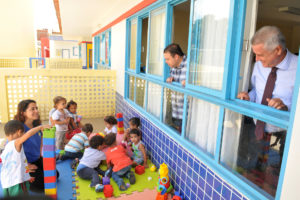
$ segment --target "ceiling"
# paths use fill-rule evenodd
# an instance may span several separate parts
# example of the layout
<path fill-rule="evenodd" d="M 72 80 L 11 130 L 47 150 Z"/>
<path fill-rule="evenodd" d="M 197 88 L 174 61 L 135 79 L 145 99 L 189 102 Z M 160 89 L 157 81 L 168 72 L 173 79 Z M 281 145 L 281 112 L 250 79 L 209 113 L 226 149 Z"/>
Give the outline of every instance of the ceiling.
<path fill-rule="evenodd" d="M 291 6 L 292 7 L 299 8 L 300 10 L 300 0 L 259 0 L 258 14 L 258 18 L 262 20 L 285 21 L 284 22 L 300 25 L 300 15 L 290 14 L 288 13 L 280 12 L 277 10 L 281 7 Z"/>
<path fill-rule="evenodd" d="M 64 39 L 75 39 L 81 41 L 92 40 L 92 34 L 112 21 L 142 1 L 143 0 L 80 0 L 59 0 L 60 17 L 61 17 L 62 32 Z"/>

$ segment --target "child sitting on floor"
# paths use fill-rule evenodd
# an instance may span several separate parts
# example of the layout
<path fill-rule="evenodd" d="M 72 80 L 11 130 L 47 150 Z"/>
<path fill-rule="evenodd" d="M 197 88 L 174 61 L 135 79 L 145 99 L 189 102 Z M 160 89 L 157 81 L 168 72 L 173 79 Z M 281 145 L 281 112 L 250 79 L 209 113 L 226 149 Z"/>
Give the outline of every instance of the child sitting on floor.
<path fill-rule="evenodd" d="M 106 116 L 104 119 L 104 123 L 106 127 L 104 131 L 105 136 L 106 135 L 110 133 L 115 133 L 115 134 L 117 133 L 117 129 L 116 124 L 117 126 L 117 121 L 115 117 L 111 116 Z"/>
<path fill-rule="evenodd" d="M 136 181 L 135 177 L 134 172 L 131 171 L 131 168 L 132 162 L 130 158 L 126 153 L 126 152 L 125 148 L 121 145 L 117 145 L 116 142 L 116 135 L 115 133 L 111 133 L 105 136 L 105 144 L 109 146 L 109 147 L 105 153 L 106 154 L 107 162 L 107 166 L 109 170 L 111 166 L 113 166 L 112 171 L 112 177 L 113 179 L 117 184 L 120 190 L 123 191 L 127 190 L 127 188 L 122 177 L 125 177 L 129 179 L 130 184 L 134 184 Z"/>
<path fill-rule="evenodd" d="M 31 129 L 24 135 L 24 126 L 20 121 L 12 120 L 5 124 L 4 129 L 6 137 L 8 141 L 1 156 L 2 161 L 1 176 L 1 182 L 4 196 L 10 197 L 19 195 L 28 194 L 30 177 L 29 172 L 33 172 L 37 167 L 34 165 L 28 164 L 24 151 L 23 147 L 23 143 L 36 133 L 45 128 L 50 128 L 50 125 L 41 125 L 37 127 Z"/>
<path fill-rule="evenodd" d="M 82 151 L 83 149 L 88 147 L 89 145 L 88 137 L 89 137 L 93 130 L 93 126 L 91 124 L 87 123 L 82 128 L 82 132 L 75 135 L 74 135 L 65 147 L 65 154 L 60 156 L 59 157 L 60 160 L 73 159 L 79 158 L 80 159 L 83 155 Z"/>
<path fill-rule="evenodd" d="M 145 147 L 141 140 L 141 135 L 142 135 L 140 130 L 138 129 L 133 129 L 129 131 L 130 137 L 130 139 L 132 143 L 133 155 L 133 166 L 140 165 L 144 165 L 145 169 L 146 168 L 148 167 L 147 162 L 146 152 Z"/>
<path fill-rule="evenodd" d="M 66 102 L 67 102 L 65 98 L 60 96 L 58 96 L 54 98 L 54 106 L 56 109 L 52 115 L 52 120 L 53 120 L 56 127 L 56 131 L 55 135 L 56 139 L 56 149 L 61 149 L 61 151 L 64 147 L 64 145 L 65 135 L 68 130 L 68 125 L 70 120 L 70 116 L 68 112 L 65 108 L 66 106 Z"/>
<path fill-rule="evenodd" d="M 77 167 L 77 173 L 80 178 L 84 179 L 91 180 L 90 188 L 91 187 L 95 187 L 96 192 L 100 192 L 100 179 L 98 174 L 101 174 L 103 177 L 105 173 L 101 171 L 98 167 L 101 161 L 106 159 L 105 158 L 105 154 L 101 151 L 105 146 L 103 137 L 99 136 L 95 135 L 97 136 L 92 137 L 90 141 L 90 147 L 86 149 L 81 160 L 80 161 L 78 166 Z"/>

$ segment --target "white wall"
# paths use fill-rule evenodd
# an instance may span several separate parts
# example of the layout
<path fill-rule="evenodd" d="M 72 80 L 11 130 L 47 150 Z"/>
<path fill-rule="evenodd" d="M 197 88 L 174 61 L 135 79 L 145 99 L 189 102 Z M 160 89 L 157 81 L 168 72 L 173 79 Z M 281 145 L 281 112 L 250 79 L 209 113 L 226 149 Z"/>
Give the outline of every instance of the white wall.
<path fill-rule="evenodd" d="M 81 43 L 81 52 L 82 66 L 86 66 L 87 68 L 86 64 L 87 66 L 87 44 L 85 43 Z"/>
<path fill-rule="evenodd" d="M 70 58 L 79 58 L 79 49 L 78 42 L 76 41 L 64 41 L 54 40 L 50 40 L 50 58 L 62 58 L 62 49 L 68 49 L 70 53 Z M 77 56 L 74 56 L 73 53 L 73 47 L 76 47 L 77 49 Z M 57 50 L 60 50 L 61 52 L 61 54 L 59 55 L 57 54 Z M 65 56 L 64 58 L 66 58 Z"/>
<path fill-rule="evenodd" d="M 111 28 L 111 69 L 116 70 L 117 72 L 117 84 L 116 82 L 117 88 L 117 92 L 121 94 L 122 95 L 124 95 L 124 87 L 125 69 L 125 59 L 126 39 L 126 20 L 123 20 Z"/>
<path fill-rule="evenodd" d="M 35 35 L 36 33 L 34 29 L 34 0 L 28 0 L 24 1 L 16 0 L 7 0 L 9 1 L 2 0 L 0 7 L 0 25 L 1 29 L 0 34 L 0 57 L 35 57 Z"/>
<path fill-rule="evenodd" d="M 300 138 L 300 96 L 298 96 L 297 107 L 294 122 L 292 135 L 291 137 L 290 148 L 288 156 L 287 164 L 285 172 L 284 181 L 283 183 L 281 199 L 284 200 L 294 200 L 299 199 L 300 194 L 299 188 L 300 172 L 299 168 L 300 164 L 300 144 L 299 146 Z M 299 87 L 299 91 L 300 93 L 300 89 Z"/>

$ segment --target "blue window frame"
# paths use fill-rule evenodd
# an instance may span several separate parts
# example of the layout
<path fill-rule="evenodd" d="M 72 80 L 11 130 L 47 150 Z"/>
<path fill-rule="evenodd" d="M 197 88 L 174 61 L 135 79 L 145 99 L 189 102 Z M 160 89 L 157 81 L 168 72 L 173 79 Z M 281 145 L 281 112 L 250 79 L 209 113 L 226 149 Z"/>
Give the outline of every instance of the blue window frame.
<path fill-rule="evenodd" d="M 100 33 L 94 37 L 94 41 L 95 45 L 94 50 L 94 68 L 97 69 L 110 69 L 111 65 L 111 31 L 110 29 Z"/>
<path fill-rule="evenodd" d="M 212 49 L 216 52 L 215 58 L 222 57 L 221 66 L 221 74 L 217 75 L 219 83 L 215 86 L 207 85 L 205 83 L 197 82 L 199 74 L 202 68 L 196 70 L 197 64 L 218 67 L 218 65 L 214 65 L 214 60 L 206 62 L 200 59 L 199 55 L 206 51 L 212 50 L 203 46 L 200 35 L 205 36 L 204 29 L 207 28 L 203 17 L 203 13 L 209 13 L 211 8 L 217 7 L 217 5 L 210 4 L 203 0 L 191 0 L 188 50 L 187 57 L 187 76 L 186 87 L 182 87 L 178 84 L 174 83 L 166 83 L 165 81 L 170 71 L 165 63 L 160 74 L 149 72 L 149 62 L 150 40 L 152 13 L 158 10 L 165 14 L 164 39 L 165 46 L 171 42 L 172 24 L 172 8 L 180 3 L 185 2 L 176 0 L 172 1 L 162 0 L 151 5 L 127 19 L 126 44 L 125 89 L 125 99 L 148 118 L 157 124 L 168 134 L 175 139 L 181 142 L 182 145 L 203 161 L 217 173 L 221 174 L 224 179 L 238 189 L 245 195 L 251 199 L 267 199 L 271 198 L 280 199 L 283 176 L 287 157 L 287 150 L 285 150 L 276 195 L 273 197 L 252 184 L 239 177 L 223 165 L 220 160 L 221 154 L 223 131 L 223 125 L 226 112 L 230 111 L 269 123 L 287 130 L 287 136 L 285 148 L 289 148 L 289 140 L 292 129 L 293 120 L 300 81 L 296 81 L 293 100 L 293 106 L 290 112 L 281 111 L 265 106 L 250 102 L 237 99 L 238 84 L 240 67 L 244 28 L 244 24 L 246 8 L 246 0 L 228 0 L 228 5 L 221 7 L 216 11 L 221 11 L 225 9 L 227 18 L 226 31 L 226 41 L 218 41 L 223 44 Z M 193 99 L 205 102 L 213 105 L 218 111 L 217 126 L 215 130 L 216 137 L 214 142 L 213 151 L 208 151 L 193 142 L 191 138 L 187 136 L 186 129 L 186 125 L 188 120 L 189 99 Z M 166 94 L 166 90 L 170 90 L 182 93 L 184 96 L 184 101 L 182 125 L 182 130 L 180 134 L 175 131 L 164 123 L 164 97 Z M 141 73 L 140 67 L 135 67 L 140 65 L 141 43 L 142 19 L 148 18 L 148 44 L 146 73 Z M 152 95 L 161 96 L 156 109 L 152 109 L 150 100 Z M 297 77 L 300 77 L 299 66 L 298 67 Z M 217 19 L 213 19 L 217 23 Z"/>

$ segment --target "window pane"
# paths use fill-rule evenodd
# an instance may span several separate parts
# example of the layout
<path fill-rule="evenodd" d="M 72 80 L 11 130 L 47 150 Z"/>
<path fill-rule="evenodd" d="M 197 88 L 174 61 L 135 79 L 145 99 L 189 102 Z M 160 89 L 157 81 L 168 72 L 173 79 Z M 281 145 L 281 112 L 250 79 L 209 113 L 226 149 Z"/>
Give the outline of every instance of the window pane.
<path fill-rule="evenodd" d="M 102 34 L 100 38 L 100 64 L 103 64 L 101 65 L 105 64 L 105 38 L 103 34 Z"/>
<path fill-rule="evenodd" d="M 184 98 L 184 94 L 179 92 L 174 91 L 167 88 L 165 88 L 164 91 L 164 98 L 163 117 L 164 123 L 168 125 L 172 128 L 176 130 L 179 134 L 181 133 L 182 123 L 183 108 Z"/>
<path fill-rule="evenodd" d="M 149 59 L 148 63 L 149 67 L 148 73 L 155 75 L 161 76 L 163 72 L 164 59 L 163 58 L 163 52 L 165 44 L 165 7 L 162 7 L 151 12 L 150 17 L 151 17 L 150 21 L 150 34 L 149 55 Z"/>
<path fill-rule="evenodd" d="M 160 117 L 161 98 L 162 88 L 161 86 L 150 82 L 148 82 L 148 94 L 147 107 L 147 111 L 152 114 L 158 118 Z"/>
<path fill-rule="evenodd" d="M 188 97 L 188 109 L 187 118 L 186 133 L 185 137 L 190 141 L 200 147 L 204 151 L 214 155 L 215 151 L 215 144 L 216 140 L 219 121 L 219 107 L 214 104 L 208 103 L 208 102 L 191 97 Z"/>
<path fill-rule="evenodd" d="M 105 34 L 105 47 L 106 45 L 105 52 L 105 64 L 108 65 L 109 65 L 109 57 L 110 53 L 109 44 L 109 35 L 110 35 L 108 30 Z"/>
<path fill-rule="evenodd" d="M 137 104 L 142 107 L 145 108 L 144 106 L 145 106 L 144 100 L 145 92 L 145 85 L 146 81 L 142 79 L 138 78 L 136 78 L 136 104 Z"/>
<path fill-rule="evenodd" d="M 226 110 L 223 125 L 223 134 L 221 156 L 221 163 L 227 167 L 231 168 L 231 169 L 247 179 L 265 191 L 275 197 L 280 170 L 285 140 L 286 130 L 280 128 L 269 124 L 265 125 L 274 132 L 270 133 L 264 133 L 263 139 L 257 139 L 255 132 L 255 125 L 256 121 L 251 118 L 229 110 Z"/>
<path fill-rule="evenodd" d="M 131 28 L 130 45 L 130 61 L 129 68 L 133 70 L 137 69 L 136 68 L 136 55 L 137 49 L 136 51 L 137 39 L 137 20 L 135 19 L 131 21 Z"/>
<path fill-rule="evenodd" d="M 214 0 L 207 1 L 201 0 L 195 0 L 194 5 L 194 11 L 192 25 L 192 38 L 191 55 L 189 77 L 189 83 L 198 86 L 207 87 L 213 89 L 221 90 L 222 86 L 227 39 L 228 21 L 230 6 L 230 0 L 222 0 L 224 1 Z"/>
<path fill-rule="evenodd" d="M 135 77 L 131 76 L 129 76 L 129 88 L 128 93 L 129 91 L 128 98 L 134 102 L 134 95 L 135 81 Z"/>

